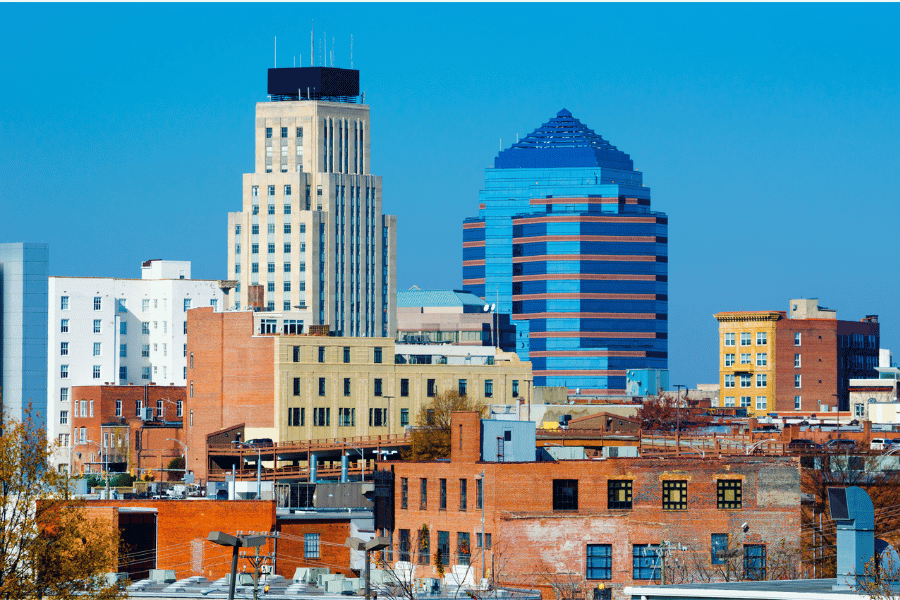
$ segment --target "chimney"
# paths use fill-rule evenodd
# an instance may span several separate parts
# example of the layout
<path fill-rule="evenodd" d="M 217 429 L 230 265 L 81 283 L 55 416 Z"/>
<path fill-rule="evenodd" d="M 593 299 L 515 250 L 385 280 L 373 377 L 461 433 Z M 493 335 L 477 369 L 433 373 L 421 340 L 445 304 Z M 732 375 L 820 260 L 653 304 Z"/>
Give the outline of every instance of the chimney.
<path fill-rule="evenodd" d="M 874 511 L 871 499 L 865 490 L 859 487 L 848 487 L 846 488 L 828 488 L 828 498 L 831 517 L 836 523 L 837 530 L 836 551 L 836 583 L 833 590 L 854 590 L 858 588 L 857 579 L 865 577 L 865 566 L 874 557 Z"/>
<path fill-rule="evenodd" d="M 256 312 L 262 311 L 265 306 L 264 293 L 264 286 L 260 285 L 250 285 L 248 288 L 248 308 Z"/>

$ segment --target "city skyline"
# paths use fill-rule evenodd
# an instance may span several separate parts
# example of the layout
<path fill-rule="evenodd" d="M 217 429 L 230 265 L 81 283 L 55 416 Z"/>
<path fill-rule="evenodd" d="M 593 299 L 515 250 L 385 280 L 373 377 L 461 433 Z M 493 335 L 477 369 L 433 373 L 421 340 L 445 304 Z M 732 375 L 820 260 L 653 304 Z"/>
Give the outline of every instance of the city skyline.
<path fill-rule="evenodd" d="M 191 261 L 197 279 L 225 278 L 225 214 L 241 209 L 240 177 L 251 170 L 254 103 L 265 100 L 265 69 L 274 66 L 276 35 L 278 66 L 309 65 L 310 23 L 315 18 L 315 51 L 325 36 L 335 66 L 350 67 L 350 35 L 354 41 L 353 64 L 372 108 L 372 171 L 384 177 L 384 213 L 397 215 L 397 288 L 462 288 L 461 225 L 483 189 L 483 171 L 499 152 L 556 112 L 566 107 L 614 145 L 628 150 L 653 193 L 655 207 L 670 217 L 669 366 L 673 385 L 717 381 L 716 312 L 743 310 L 786 310 L 789 298 L 818 297 L 844 321 L 879 313 L 885 348 L 900 341 L 900 316 L 882 274 L 893 255 L 888 218 L 898 187 L 897 75 L 888 28 L 899 8 L 892 5 L 319 5 L 110 5 L 4 6 L 2 79 L 7 93 L 0 102 L 4 180 L 0 193 L 6 223 L 0 241 L 49 242 L 52 276 L 129 277 L 136 262 L 154 258 Z M 559 34 L 549 19 L 592 27 L 586 35 Z"/>

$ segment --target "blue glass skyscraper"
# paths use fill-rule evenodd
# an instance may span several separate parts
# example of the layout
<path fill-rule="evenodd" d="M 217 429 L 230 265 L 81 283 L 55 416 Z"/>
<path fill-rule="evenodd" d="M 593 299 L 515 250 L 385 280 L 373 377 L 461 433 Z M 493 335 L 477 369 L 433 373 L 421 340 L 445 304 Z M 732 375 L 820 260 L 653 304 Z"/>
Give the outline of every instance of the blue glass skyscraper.
<path fill-rule="evenodd" d="M 515 339 L 501 339 L 501 346 L 532 362 L 535 386 L 563 386 L 583 394 L 625 395 L 625 370 L 645 368 L 667 369 L 667 215 L 650 210 L 650 192 L 628 154 L 615 148 L 564 109 L 529 136 L 499 153 L 492 168 L 486 169 L 478 217 L 466 219 L 463 225 L 463 276 L 465 289 L 490 302 L 497 302 L 501 314 L 510 314 L 515 331 Z"/>

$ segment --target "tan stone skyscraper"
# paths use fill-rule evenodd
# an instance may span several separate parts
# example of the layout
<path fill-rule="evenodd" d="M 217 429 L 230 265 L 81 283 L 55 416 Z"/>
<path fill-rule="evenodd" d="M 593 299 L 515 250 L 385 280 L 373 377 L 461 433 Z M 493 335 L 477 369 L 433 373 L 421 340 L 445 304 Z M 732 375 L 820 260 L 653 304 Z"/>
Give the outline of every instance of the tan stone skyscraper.
<path fill-rule="evenodd" d="M 396 217 L 382 214 L 381 177 L 370 174 L 370 146 L 369 107 L 359 101 L 359 71 L 324 67 L 269 69 L 268 90 L 270 101 L 257 103 L 255 126 L 255 171 L 243 176 L 243 211 L 228 214 L 228 277 L 239 282 L 226 301 L 229 309 L 247 309 L 249 286 L 263 286 L 262 310 L 294 313 L 304 325 L 325 324 L 342 336 L 395 336 L 396 256 Z"/>

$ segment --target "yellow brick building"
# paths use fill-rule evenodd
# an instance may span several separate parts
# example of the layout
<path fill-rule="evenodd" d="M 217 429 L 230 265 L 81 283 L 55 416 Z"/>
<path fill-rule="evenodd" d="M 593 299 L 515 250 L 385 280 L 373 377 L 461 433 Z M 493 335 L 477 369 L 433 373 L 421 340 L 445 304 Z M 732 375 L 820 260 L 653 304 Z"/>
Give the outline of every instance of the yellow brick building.
<path fill-rule="evenodd" d="M 776 311 L 755 311 L 751 312 L 722 312 L 714 315 L 719 323 L 719 357 L 720 379 L 719 405 L 725 407 L 745 407 L 749 416 L 763 415 L 775 410 L 776 383 L 775 379 L 776 323 L 784 316 Z"/>

